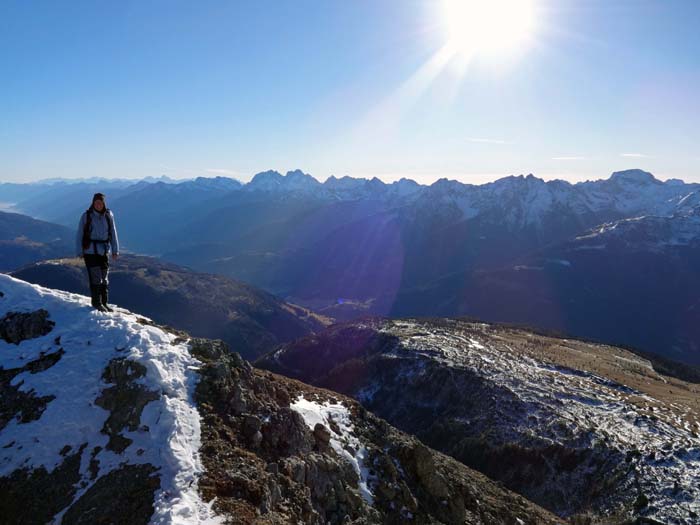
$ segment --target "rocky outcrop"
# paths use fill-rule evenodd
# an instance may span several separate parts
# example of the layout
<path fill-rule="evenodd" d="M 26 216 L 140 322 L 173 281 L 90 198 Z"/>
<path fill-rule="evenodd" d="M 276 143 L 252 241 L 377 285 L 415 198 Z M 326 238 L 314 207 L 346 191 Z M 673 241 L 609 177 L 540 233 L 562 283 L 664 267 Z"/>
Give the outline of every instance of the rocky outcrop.
<path fill-rule="evenodd" d="M 464 524 L 541 524 L 562 522 L 525 499 L 510 492 L 452 459 L 428 448 L 415 439 L 398 431 L 348 398 L 283 377 L 254 369 L 220 342 L 197 339 L 191 344 L 194 355 L 204 363 L 197 391 L 197 401 L 204 421 L 202 450 L 206 472 L 199 485 L 205 500 L 216 498 L 215 508 L 232 517 L 232 523 L 378 524 L 429 523 Z M 311 427 L 294 408 L 294 400 L 301 398 L 324 404 L 346 407 L 353 425 L 354 449 L 347 458 L 331 446 L 331 441 L 344 431 L 341 422 L 332 419 Z M 359 475 L 348 458 L 359 458 L 358 447 L 366 450 L 363 460 L 367 469 Z M 362 490 L 366 481 L 367 493 Z"/>
<path fill-rule="evenodd" d="M 100 523 L 108 523 L 112 525 L 147 525 L 153 513 L 154 492 L 160 487 L 160 481 L 158 477 L 152 475 L 156 470 L 151 464 L 126 465 L 103 476 L 82 495 L 68 510 L 61 521 L 62 525 L 90 525 Z"/>
<path fill-rule="evenodd" d="M 2 523 L 9 525 L 22 525 L 38 523 L 50 523 L 53 517 L 63 508 L 70 504 L 75 495 L 80 477 L 79 471 L 83 447 L 73 453 L 65 455 L 65 460 L 53 471 L 49 472 L 43 467 L 36 469 L 23 469 L 13 472 L 10 476 L 0 477 L 0 513 Z"/>
<path fill-rule="evenodd" d="M 19 423 L 26 423 L 39 418 L 49 402 L 55 398 L 51 395 L 39 397 L 32 392 L 21 391 L 22 382 L 16 385 L 12 384 L 13 379 L 22 372 L 38 373 L 54 365 L 65 352 L 60 347 L 57 351 L 43 355 L 37 359 L 31 361 L 22 367 L 7 369 L 0 368 L 0 431 L 15 417 Z"/>
<path fill-rule="evenodd" d="M 121 454 L 133 441 L 126 437 L 121 432 L 124 428 L 133 431 L 139 429 L 141 414 L 146 404 L 161 397 L 159 392 L 152 391 L 135 381 L 146 374 L 146 369 L 142 364 L 123 358 L 111 359 L 101 378 L 107 383 L 115 385 L 102 391 L 101 395 L 95 400 L 95 404 L 110 412 L 109 416 L 103 426 L 102 432 L 111 437 L 105 448 Z"/>
<path fill-rule="evenodd" d="M 19 344 L 21 341 L 38 337 L 48 334 L 52 329 L 55 324 L 53 321 L 48 320 L 49 314 L 45 309 L 40 309 L 32 312 L 7 312 L 0 320 L 0 338 L 9 343 Z"/>

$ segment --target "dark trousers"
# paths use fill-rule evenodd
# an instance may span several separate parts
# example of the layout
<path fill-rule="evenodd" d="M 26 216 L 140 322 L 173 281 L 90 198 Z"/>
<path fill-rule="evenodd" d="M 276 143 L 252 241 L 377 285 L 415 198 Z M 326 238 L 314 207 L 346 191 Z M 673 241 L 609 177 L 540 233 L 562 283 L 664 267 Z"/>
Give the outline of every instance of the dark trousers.
<path fill-rule="evenodd" d="M 90 284 L 91 286 L 108 285 L 109 260 L 107 255 L 88 254 L 84 254 L 84 258 L 88 273 Z"/>

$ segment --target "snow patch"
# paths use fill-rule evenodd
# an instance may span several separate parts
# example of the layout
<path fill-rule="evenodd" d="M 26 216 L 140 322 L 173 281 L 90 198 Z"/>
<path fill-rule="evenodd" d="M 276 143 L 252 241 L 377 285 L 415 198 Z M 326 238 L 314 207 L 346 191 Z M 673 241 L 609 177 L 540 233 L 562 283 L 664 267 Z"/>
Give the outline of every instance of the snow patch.
<path fill-rule="evenodd" d="M 572 266 L 572 264 L 569 260 L 561 259 L 548 259 L 547 262 L 555 264 L 558 264 L 563 266 L 570 267 Z"/>
<path fill-rule="evenodd" d="M 544 270 L 544 266 L 537 266 L 521 265 L 517 265 L 512 268 L 516 271 L 525 271 L 529 270 L 536 271 L 540 271 Z"/>
<path fill-rule="evenodd" d="M 340 436 L 331 430 L 331 438 L 330 443 L 335 452 L 350 462 L 360 479 L 359 486 L 361 494 L 368 504 L 373 505 L 374 498 L 369 486 L 369 471 L 365 466 L 368 459 L 367 449 L 363 447 L 360 441 L 354 434 L 354 427 L 348 408 L 339 403 L 331 403 L 327 401 L 322 404 L 306 399 L 302 395 L 289 406 L 301 415 L 307 425 L 312 431 L 319 422 L 330 429 L 333 421 L 340 430 Z M 355 452 L 351 453 L 348 448 Z"/>

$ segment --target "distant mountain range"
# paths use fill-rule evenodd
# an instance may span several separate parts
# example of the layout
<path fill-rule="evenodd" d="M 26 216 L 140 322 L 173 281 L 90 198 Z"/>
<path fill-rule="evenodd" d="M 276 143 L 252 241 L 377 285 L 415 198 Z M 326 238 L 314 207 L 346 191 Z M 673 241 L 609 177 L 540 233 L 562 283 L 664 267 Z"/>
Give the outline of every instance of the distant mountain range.
<path fill-rule="evenodd" d="M 112 264 L 110 275 L 110 302 L 149 317 L 160 323 L 203 337 L 222 339 L 235 351 L 250 359 L 257 357 L 280 344 L 317 331 L 329 324 L 330 320 L 301 307 L 287 303 L 259 289 L 223 276 L 198 273 L 154 258 L 125 255 Z M 82 259 L 72 258 L 42 261 L 22 267 L 10 274 L 20 279 L 47 287 L 89 296 L 87 277 Z"/>
<path fill-rule="evenodd" d="M 151 187 L 153 199 L 166 198 L 184 199 L 183 205 L 192 197 L 189 192 L 196 194 L 230 190 L 242 186 L 238 181 L 222 177 L 210 178 L 201 177 L 194 180 L 176 181 L 165 177 L 138 180 L 122 179 L 50 179 L 33 183 L 22 184 L 14 183 L 0 183 L 0 192 L 3 202 L 12 203 L 13 210 L 44 220 L 61 224 L 72 228 L 76 226 L 81 213 L 90 206 L 92 195 L 97 192 L 106 193 L 108 206 L 121 197 L 130 196 L 122 202 L 130 202 L 135 198 L 140 205 L 163 206 L 165 202 L 151 201 L 138 201 L 140 192 L 144 188 Z M 165 186 L 174 188 L 172 192 L 158 193 Z"/>
<path fill-rule="evenodd" d="M 178 183 L 141 181 L 130 186 L 113 187 L 107 203 L 114 210 L 124 249 L 154 255 L 202 271 L 238 279 L 334 318 L 348 319 L 363 315 L 468 315 L 496 321 L 516 322 L 629 345 L 695 363 L 700 361 L 699 349 L 686 319 L 693 318 L 696 301 L 692 296 L 699 272 L 693 258 L 700 232 L 696 223 L 685 219 L 700 203 L 700 186 L 674 179 L 663 182 L 641 169 L 616 172 L 608 179 L 571 184 L 560 180 L 546 182 L 531 175 L 506 177 L 480 186 L 442 179 L 427 187 L 406 179 L 388 185 L 378 179 L 330 178 L 322 183 L 297 169 L 284 175 L 274 171 L 261 172 L 245 185 L 229 178 L 197 179 Z M 642 242 L 614 243 L 599 251 L 569 250 L 584 236 L 641 217 L 656 229 L 657 246 Z M 95 188 L 66 185 L 50 216 L 72 227 Z M 677 228 L 683 229 L 684 246 L 673 244 Z M 44 214 L 53 208 L 35 198 Z M 651 318 L 659 318 L 658 328 L 651 328 Z M 631 228 L 619 229 L 637 236 Z M 82 192 L 79 202 L 74 191 Z"/>

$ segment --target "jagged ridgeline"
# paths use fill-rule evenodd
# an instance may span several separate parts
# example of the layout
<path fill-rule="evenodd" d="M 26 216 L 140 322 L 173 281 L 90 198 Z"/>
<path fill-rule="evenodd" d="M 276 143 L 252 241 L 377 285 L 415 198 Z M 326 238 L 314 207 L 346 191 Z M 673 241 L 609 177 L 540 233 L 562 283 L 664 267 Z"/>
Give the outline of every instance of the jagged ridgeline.
<path fill-rule="evenodd" d="M 150 320 L 120 309 L 111 315 L 94 311 L 84 296 L 44 288 L 0 274 L 0 521 L 4 524 L 130 524 L 327 524 L 556 524 L 563 520 L 449 457 L 431 449 L 379 419 L 347 397 L 253 368 L 221 342 L 195 338 L 154 325 Z"/>

